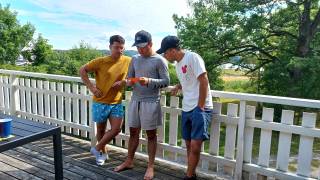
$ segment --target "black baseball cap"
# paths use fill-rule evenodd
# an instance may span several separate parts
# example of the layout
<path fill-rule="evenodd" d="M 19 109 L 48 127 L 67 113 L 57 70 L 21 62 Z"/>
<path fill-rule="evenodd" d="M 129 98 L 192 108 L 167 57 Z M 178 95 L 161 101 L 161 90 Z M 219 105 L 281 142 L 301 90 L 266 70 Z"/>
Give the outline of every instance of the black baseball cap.
<path fill-rule="evenodd" d="M 176 48 L 180 47 L 180 41 L 177 36 L 173 36 L 169 35 L 170 36 L 167 36 L 163 39 L 161 43 L 161 48 L 155 52 L 159 53 L 157 54 L 161 54 L 163 53 L 167 50 L 171 48 Z"/>
<path fill-rule="evenodd" d="M 138 32 L 135 35 L 135 41 L 133 45 L 131 46 L 144 47 L 148 44 L 148 43 L 152 41 L 151 34 L 149 32 L 142 30 Z"/>

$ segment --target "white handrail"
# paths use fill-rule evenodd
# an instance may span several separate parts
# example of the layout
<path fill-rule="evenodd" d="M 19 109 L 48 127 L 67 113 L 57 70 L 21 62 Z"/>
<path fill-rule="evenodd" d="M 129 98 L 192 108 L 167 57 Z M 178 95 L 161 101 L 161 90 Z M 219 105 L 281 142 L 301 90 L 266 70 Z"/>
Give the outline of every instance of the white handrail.
<path fill-rule="evenodd" d="M 273 96 L 267 95 L 256 94 L 240 93 L 221 91 L 217 91 L 213 90 L 215 91 L 211 91 L 213 97 L 220 97 L 234 99 L 250 101 L 254 101 L 259 102 L 277 104 L 286 105 L 302 107 L 315 108 L 320 108 L 320 100 L 305 99 L 288 97 Z"/>
<path fill-rule="evenodd" d="M 320 109 L 320 100 L 305 99 L 288 97 L 273 96 L 267 95 L 256 94 L 242 93 L 231 92 L 221 91 L 211 90 L 211 93 L 213 97 L 227 98 L 234 99 L 259 102 L 277 104 L 295 106 L 299 107 L 318 108 Z M 0 69 L 0 74 L 18 75 L 23 76 L 48 79 L 59 80 L 65 81 L 82 82 L 80 77 L 75 77 L 62 75 L 58 75 L 39 73 L 29 72 L 10 70 Z M 171 86 L 167 88 L 165 88 L 165 91 L 169 92 L 173 87 Z M 94 78 L 89 80 L 94 81 Z"/>
<path fill-rule="evenodd" d="M 263 176 L 273 176 L 277 178 L 294 179 L 300 179 L 309 176 L 312 157 L 305 156 L 305 154 L 312 154 L 312 146 L 314 138 L 320 137 L 320 130 L 315 127 L 316 113 L 303 113 L 302 125 L 293 125 L 294 111 L 282 110 L 282 115 L 281 122 L 273 122 L 273 109 L 263 107 L 262 120 L 255 119 L 255 107 L 246 105 L 249 101 L 293 106 L 295 107 L 314 108 L 317 110 L 310 110 L 319 112 L 320 106 L 320 100 L 304 99 L 255 94 L 228 92 L 211 90 L 212 96 L 217 98 L 236 99 L 241 105 L 229 103 L 227 108 L 228 112 L 225 116 L 221 111 L 222 104 L 215 101 L 213 121 L 211 128 L 212 139 L 210 141 L 209 153 L 202 152 L 200 162 L 201 166 L 205 171 L 209 171 L 209 162 L 214 168 L 216 163 L 223 167 L 226 173 L 232 175 L 236 179 L 241 179 L 243 170 L 248 171 L 251 175 L 257 172 Z M 75 84 L 82 82 L 80 77 L 76 77 L 29 72 L 0 69 L 0 111 L 18 115 L 43 122 L 61 125 L 61 127 L 67 127 L 65 132 L 74 134 L 84 137 L 90 138 L 94 144 L 95 127 L 91 121 L 87 121 L 87 117 L 92 117 L 92 112 L 88 107 L 92 105 L 91 95 L 83 85 Z M 261 129 L 264 133 L 260 137 L 260 142 L 266 143 L 266 147 L 270 147 L 272 131 L 279 131 L 282 138 L 281 144 L 285 144 L 290 147 L 292 134 L 296 134 L 300 135 L 300 140 L 299 145 L 303 144 L 306 148 L 299 148 L 299 172 L 295 173 L 286 172 L 288 158 L 278 163 L 280 167 L 274 168 L 269 168 L 262 165 L 268 165 L 269 156 L 262 156 L 270 153 L 269 148 L 261 148 L 259 151 L 259 160 L 258 164 L 251 162 L 252 150 L 252 142 L 255 128 Z M 176 162 L 185 158 L 186 151 L 184 143 L 180 146 L 177 145 L 179 115 L 181 115 L 181 110 L 178 97 L 171 97 L 170 106 L 166 106 L 166 98 L 162 94 L 162 110 L 164 114 L 170 114 L 170 118 L 164 116 L 164 123 L 169 123 L 169 144 L 162 140 L 158 142 L 159 147 L 156 155 Z M 225 157 L 219 156 L 219 145 L 220 129 L 221 123 L 226 124 L 226 141 L 228 148 L 225 148 Z M 122 146 L 122 140 L 126 141 L 123 146 L 127 146 L 129 135 L 129 128 L 127 123 L 125 123 L 125 131 L 121 133 L 116 139 L 116 145 Z M 131 92 L 127 92 L 123 101 L 125 106 L 130 100 Z M 285 149 L 281 149 L 281 154 L 289 157 L 290 152 L 290 148 Z M 172 86 L 162 89 L 168 93 L 173 87 Z M 142 137 L 139 142 L 146 145 L 146 140 Z M 162 134 L 161 138 L 164 139 L 166 131 L 162 129 Z M 43 110 L 37 112 L 37 107 Z M 59 110 L 59 108 L 65 108 L 65 111 Z M 289 112 L 293 116 L 286 116 Z M 240 113 L 238 114 L 238 107 L 240 107 Z M 53 81 L 64 81 L 58 83 Z M 41 78 L 37 80 L 31 78 Z M 90 132 L 88 137 L 86 132 Z M 166 156 L 164 151 L 168 151 Z M 234 156 L 235 151 L 238 154 Z M 125 114 L 127 119 L 128 113 Z M 164 125 L 163 128 L 168 127 Z"/>
<path fill-rule="evenodd" d="M 82 81 L 80 77 L 76 77 L 61 75 L 48 74 L 40 73 L 30 72 L 20 71 L 10 70 L 0 69 L 0 74 L 4 74 L 13 75 L 22 76 L 38 78 L 51 79 L 56 80 L 67 81 L 82 82 Z M 89 79 L 92 81 L 94 81 L 94 79 Z"/>

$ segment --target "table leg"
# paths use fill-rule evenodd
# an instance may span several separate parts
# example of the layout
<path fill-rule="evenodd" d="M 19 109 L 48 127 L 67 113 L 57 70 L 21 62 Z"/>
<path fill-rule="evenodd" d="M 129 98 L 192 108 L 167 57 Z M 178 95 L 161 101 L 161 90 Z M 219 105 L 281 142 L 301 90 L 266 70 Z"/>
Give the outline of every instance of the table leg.
<path fill-rule="evenodd" d="M 62 152 L 61 135 L 61 130 L 60 127 L 56 134 L 53 135 L 53 139 L 54 153 L 54 159 L 55 175 L 55 179 L 58 180 L 62 180 L 63 178 L 63 167 Z"/>

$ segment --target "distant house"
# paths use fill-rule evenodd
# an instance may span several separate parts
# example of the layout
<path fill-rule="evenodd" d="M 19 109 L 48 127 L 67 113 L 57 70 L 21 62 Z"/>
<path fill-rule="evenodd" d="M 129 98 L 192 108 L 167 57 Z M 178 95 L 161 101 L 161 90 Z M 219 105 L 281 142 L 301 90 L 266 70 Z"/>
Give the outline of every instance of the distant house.
<path fill-rule="evenodd" d="M 231 64 L 233 63 L 227 63 L 219 66 L 221 67 L 219 68 L 224 69 L 236 69 L 240 67 L 237 65 Z"/>
<path fill-rule="evenodd" d="M 17 59 L 15 64 L 18 66 L 22 66 L 32 64 L 32 62 L 30 62 L 26 59 L 20 54 L 18 58 Z M 27 46 L 22 49 L 21 52 L 27 51 L 31 51 L 33 47 L 33 46 L 32 42 L 29 42 Z M 35 57 L 31 56 L 31 59 L 34 60 L 34 58 Z"/>
<path fill-rule="evenodd" d="M 25 58 L 21 55 L 20 54 L 15 63 L 15 65 L 20 66 L 22 66 L 32 64 L 32 62 L 27 61 L 29 60 L 23 59 Z"/>

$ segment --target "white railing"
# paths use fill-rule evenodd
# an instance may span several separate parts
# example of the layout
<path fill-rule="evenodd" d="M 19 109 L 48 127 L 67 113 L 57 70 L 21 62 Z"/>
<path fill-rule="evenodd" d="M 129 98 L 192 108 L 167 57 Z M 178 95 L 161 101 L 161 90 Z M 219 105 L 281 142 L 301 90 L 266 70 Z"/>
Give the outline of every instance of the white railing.
<path fill-rule="evenodd" d="M 313 145 L 314 141 L 319 142 L 320 134 L 320 129 L 316 128 L 316 120 L 320 107 L 320 101 L 282 97 L 217 91 L 212 91 L 212 97 L 237 100 L 237 103 L 228 103 L 227 107 L 219 102 L 214 102 L 214 114 L 211 125 L 210 140 L 202 148 L 201 158 L 198 169 L 209 173 L 222 171 L 235 179 L 254 179 L 266 177 L 280 179 L 295 179 L 320 178 L 319 170 L 320 158 L 320 149 L 315 149 Z M 19 116 L 33 120 L 61 126 L 64 132 L 77 136 L 91 139 L 92 144 L 96 144 L 93 137 L 96 130 L 90 120 L 91 114 L 90 106 L 92 102 L 90 93 L 82 83 L 80 77 L 74 77 L 5 70 L 0 69 L 0 112 Z M 184 142 L 181 141 L 179 129 L 181 110 L 179 102 L 179 97 L 171 96 L 168 107 L 166 103 L 167 96 L 163 94 L 161 100 L 163 115 L 163 126 L 158 129 L 158 142 L 157 157 L 170 161 L 185 164 L 186 151 Z M 309 108 L 307 112 L 303 112 L 302 117 L 298 117 L 294 111 L 286 109 L 281 110 L 280 122 L 274 122 L 274 108 L 261 107 L 261 103 L 287 105 L 284 107 Z M 116 138 L 114 145 L 127 148 L 129 133 L 129 128 L 125 122 L 125 128 Z M 146 139 L 141 136 L 138 151 L 145 153 Z M 123 103 L 127 106 L 131 96 L 131 92 L 127 91 Z M 295 155 L 291 149 L 292 144 L 299 149 Z M 277 153 L 271 153 L 272 146 L 278 146 L 276 149 Z M 224 144 L 219 143 L 221 139 L 225 139 Z M 301 119 L 295 124 L 294 119 Z M 259 147 L 259 150 L 254 150 L 254 147 Z M 125 120 L 128 114 L 126 109 Z M 250 103 L 255 105 L 246 105 Z M 252 154 L 256 151 L 256 155 Z"/>

